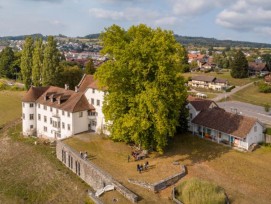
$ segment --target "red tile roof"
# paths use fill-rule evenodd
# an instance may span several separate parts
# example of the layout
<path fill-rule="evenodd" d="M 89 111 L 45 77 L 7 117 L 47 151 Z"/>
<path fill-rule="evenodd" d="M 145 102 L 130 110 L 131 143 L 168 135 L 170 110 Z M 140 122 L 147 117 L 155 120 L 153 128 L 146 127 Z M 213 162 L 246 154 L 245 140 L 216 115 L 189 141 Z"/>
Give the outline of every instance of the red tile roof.
<path fill-rule="evenodd" d="M 37 103 L 45 105 L 70 112 L 77 112 L 87 110 L 92 110 L 95 108 L 90 104 L 88 103 L 87 99 L 84 94 L 84 93 L 80 92 L 76 92 L 71 90 L 67 90 L 62 88 L 51 86 L 36 100 Z"/>
<path fill-rule="evenodd" d="M 209 109 L 206 109 L 200 112 L 192 121 L 192 123 L 196 124 L 222 132 L 228 134 L 241 138 L 245 138 L 257 121 L 257 119 L 244 116 L 227 112 L 223 109 L 217 107 Z"/>
<path fill-rule="evenodd" d="M 50 87 L 30 87 L 30 88 L 24 96 L 22 100 L 24 102 L 34 102 Z"/>
<path fill-rule="evenodd" d="M 264 69 L 268 70 L 267 69 L 266 63 L 259 63 L 253 62 L 249 62 L 249 69 L 256 71 L 263 71 Z"/>
<path fill-rule="evenodd" d="M 214 106 L 218 107 L 218 106 L 214 101 L 193 97 L 189 95 L 187 99 L 187 101 L 197 110 L 195 111 L 200 111 L 208 109 L 212 106 L 210 105 Z"/>
<path fill-rule="evenodd" d="M 82 78 L 78 85 L 79 89 L 78 88 L 79 92 L 85 92 L 90 84 L 91 84 L 95 81 L 94 79 L 94 75 L 87 75 L 85 74 Z"/>
<path fill-rule="evenodd" d="M 88 89 L 87 88 L 97 89 L 98 91 L 99 89 L 102 90 L 106 90 L 106 88 L 100 88 L 98 85 L 98 80 L 96 80 L 94 79 L 94 75 L 87 75 L 85 74 L 81 80 L 78 85 L 79 89 L 78 88 L 79 92 L 84 92 Z"/>

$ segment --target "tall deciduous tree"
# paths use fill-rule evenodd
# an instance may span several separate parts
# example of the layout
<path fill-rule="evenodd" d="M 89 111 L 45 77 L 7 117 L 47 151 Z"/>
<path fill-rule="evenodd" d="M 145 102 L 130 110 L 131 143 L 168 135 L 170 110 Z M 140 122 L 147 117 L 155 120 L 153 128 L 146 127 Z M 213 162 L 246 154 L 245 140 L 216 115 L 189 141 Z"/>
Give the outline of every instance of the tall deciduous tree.
<path fill-rule="evenodd" d="M 26 89 L 30 89 L 29 88 L 32 83 L 32 63 L 33 45 L 33 40 L 31 37 L 27 37 L 24 44 L 21 57 L 21 66 L 20 64 L 22 77 Z"/>
<path fill-rule="evenodd" d="M 52 36 L 49 36 L 47 40 L 47 44 L 45 45 L 43 62 L 42 77 L 42 84 L 43 86 L 52 85 L 58 85 L 60 76 L 60 74 L 62 71 L 60 64 L 59 66 L 60 58 L 60 54 L 56 46 L 56 42 Z"/>
<path fill-rule="evenodd" d="M 91 59 L 89 59 L 86 64 L 85 67 L 85 74 L 94 74 L 96 70 L 94 66 L 93 60 Z"/>
<path fill-rule="evenodd" d="M 63 72 L 62 70 L 61 75 L 58 85 L 64 87 L 65 84 L 68 84 L 71 89 L 74 89 L 76 85 L 78 85 L 83 75 L 83 72 L 81 68 L 76 65 L 74 66 L 63 66 L 62 64 L 63 68 Z"/>
<path fill-rule="evenodd" d="M 233 56 L 233 58 L 230 65 L 231 71 L 231 76 L 234 78 L 244 78 L 248 77 L 248 62 L 245 56 L 241 50 L 238 50 Z"/>
<path fill-rule="evenodd" d="M 132 141 L 140 145 L 144 148 L 148 148 L 152 147 L 162 153 L 170 137 L 173 137 L 179 124 L 180 113 L 185 103 L 187 94 L 180 68 L 180 64 L 185 56 L 183 56 L 183 47 L 176 41 L 172 32 L 160 29 L 161 28 L 153 29 L 142 24 L 137 26 L 133 26 L 127 31 L 116 25 L 109 27 L 101 35 L 101 39 L 103 43 L 103 48 L 102 53 L 109 54 L 110 59 L 101 66 L 94 75 L 99 81 L 101 87 L 107 87 L 108 94 L 104 98 L 103 111 L 105 115 L 105 119 L 112 122 L 109 128 L 111 132 L 111 136 L 114 140 L 127 142 Z"/>
<path fill-rule="evenodd" d="M 32 77 L 34 87 L 35 86 L 40 86 L 41 84 L 42 65 L 43 59 L 43 50 L 42 39 L 40 38 L 41 39 L 37 39 L 34 44 L 33 59 Z"/>

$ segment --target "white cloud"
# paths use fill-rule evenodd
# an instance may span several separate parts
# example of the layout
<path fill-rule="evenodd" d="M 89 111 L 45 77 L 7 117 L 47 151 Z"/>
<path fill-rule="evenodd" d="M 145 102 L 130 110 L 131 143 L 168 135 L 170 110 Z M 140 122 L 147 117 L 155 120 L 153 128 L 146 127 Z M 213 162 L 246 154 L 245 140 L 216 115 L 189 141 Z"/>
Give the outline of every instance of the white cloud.
<path fill-rule="evenodd" d="M 109 10 L 98 8 L 93 8 L 89 10 L 90 14 L 97 18 L 106 19 L 116 20 L 120 20 L 124 18 L 125 17 L 123 12 Z"/>
<path fill-rule="evenodd" d="M 176 15 L 198 15 L 206 13 L 204 12 L 209 12 L 214 9 L 218 7 L 225 6 L 226 4 L 230 4 L 233 0 L 189 0 L 168 0 L 170 1 L 172 5 L 173 13 Z"/>
<path fill-rule="evenodd" d="M 123 20 L 130 21 L 147 20 L 154 19 L 159 17 L 159 15 L 157 12 L 153 11 L 147 11 L 143 9 L 139 8 L 127 8 L 122 11 L 109 10 L 105 9 L 97 8 L 93 8 L 89 10 L 90 14 L 91 15 L 97 18 L 111 20 Z"/>
<path fill-rule="evenodd" d="M 168 25 L 172 25 L 176 24 L 176 23 L 178 19 L 176 17 L 172 16 L 168 17 L 163 17 L 156 20 L 155 21 L 155 25 L 161 26 Z"/>
<path fill-rule="evenodd" d="M 261 0 L 255 1 L 257 0 L 238 0 L 237 2 L 221 12 L 219 14 L 216 19 L 216 23 L 224 27 L 240 31 L 265 31 L 271 29 L 271 9 L 270 11 L 271 5 L 271 1 Z"/>

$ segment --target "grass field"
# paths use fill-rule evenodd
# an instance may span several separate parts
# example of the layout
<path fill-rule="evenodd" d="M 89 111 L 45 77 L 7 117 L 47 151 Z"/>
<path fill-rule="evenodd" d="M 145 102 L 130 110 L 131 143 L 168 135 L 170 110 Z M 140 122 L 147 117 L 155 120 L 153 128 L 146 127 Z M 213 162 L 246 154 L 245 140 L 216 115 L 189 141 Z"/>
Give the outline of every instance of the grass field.
<path fill-rule="evenodd" d="M 232 85 L 237 86 L 241 86 L 257 80 L 259 79 L 255 78 L 250 78 L 238 79 L 232 78 L 229 71 L 225 72 L 223 72 L 219 73 L 219 74 L 215 72 L 205 73 L 200 72 L 186 73 L 181 74 L 186 78 L 194 76 L 202 75 L 209 76 L 213 76 L 219 78 L 228 80 L 229 84 Z"/>
<path fill-rule="evenodd" d="M 16 118 L 22 117 L 21 116 L 21 110 L 22 112 L 21 102 L 23 95 L 26 92 L 18 91 L 0 91 L 0 127 L 4 124 L 13 120 Z"/>
<path fill-rule="evenodd" d="M 233 100 L 245 102 L 253 104 L 262 106 L 267 103 L 269 103 L 271 106 L 271 93 L 261 93 L 258 91 L 258 87 L 254 85 L 252 85 L 244 89 L 243 90 L 236 93 L 231 96 L 231 100 Z"/>
<path fill-rule="evenodd" d="M 57 160 L 54 152 L 54 148 L 43 144 L 34 145 L 34 138 L 22 138 L 20 134 L 21 130 L 21 126 L 9 129 L 8 137 L 1 135 L 0 140 L 0 190 L 0 197 L 1 203 L 85 203 L 87 200 L 87 195 L 86 191 L 89 187 L 74 174 L 65 167 Z"/>
<path fill-rule="evenodd" d="M 34 138 L 24 138 L 20 135 L 21 129 L 21 125 L 20 125 L 14 127 L 5 125 L 5 126 L 0 132 L 0 203 L 8 204 L 19 203 L 85 203 L 85 201 L 90 201 L 87 197 L 86 191 L 89 187 L 75 175 L 71 172 L 58 161 L 55 155 L 54 148 L 42 144 L 34 145 Z M 0 91 L 0 124 L 5 124 L 8 122 L 13 121 L 21 116 L 21 100 L 23 92 Z"/>
<path fill-rule="evenodd" d="M 252 153 L 242 153 L 217 144 L 188 135 L 179 136 L 172 141 L 164 155 L 159 155 L 155 153 L 150 154 L 150 157 L 140 162 L 135 161 L 127 162 L 127 155 L 131 152 L 131 148 L 125 144 L 121 143 L 115 143 L 107 139 L 92 134 L 82 134 L 64 141 L 78 151 L 88 151 L 90 155 L 91 160 L 111 174 L 119 181 L 141 197 L 143 199 L 138 203 L 172 203 L 169 199 L 171 195 L 171 188 L 167 188 L 159 193 L 155 194 L 127 182 L 128 177 L 129 178 L 152 183 L 174 174 L 179 171 L 179 167 L 173 164 L 174 161 L 178 161 L 182 164 L 187 165 L 188 171 L 188 175 L 182 180 L 185 180 L 191 177 L 196 177 L 213 182 L 225 189 L 232 203 L 270 203 L 271 197 L 270 191 L 271 187 L 271 147 L 263 147 Z M 140 175 L 136 170 L 136 165 L 144 162 L 148 160 L 151 168 Z"/>

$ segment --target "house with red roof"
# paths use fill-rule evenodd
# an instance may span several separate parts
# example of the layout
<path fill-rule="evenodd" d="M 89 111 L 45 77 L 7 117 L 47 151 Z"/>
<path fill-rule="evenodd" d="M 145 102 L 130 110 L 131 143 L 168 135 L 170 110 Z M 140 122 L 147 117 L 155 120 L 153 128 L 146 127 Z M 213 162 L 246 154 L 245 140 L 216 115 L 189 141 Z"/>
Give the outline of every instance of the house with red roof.
<path fill-rule="evenodd" d="M 105 93 L 106 95 L 105 89 L 99 89 L 97 82 L 92 75 L 84 75 L 77 87 L 73 90 L 69 90 L 67 85 L 63 88 L 53 86 L 45 87 L 31 87 L 24 96 L 22 100 L 22 117 L 23 135 L 33 135 L 39 137 L 43 137 L 51 139 L 63 139 L 79 133 L 92 130 L 101 133 L 109 134 L 106 128 L 106 124 L 102 110 L 102 106 Z"/>
<path fill-rule="evenodd" d="M 210 100 L 199 99 L 190 96 L 188 99 L 188 103 L 187 107 L 189 110 L 189 129 L 193 134 L 206 139 L 210 140 L 214 142 L 221 143 L 240 148 L 246 150 L 248 150 L 251 145 L 259 143 L 264 141 L 264 125 L 259 122 L 256 118 L 249 117 L 235 113 L 226 112 L 225 110 L 221 108 L 214 102 Z"/>

